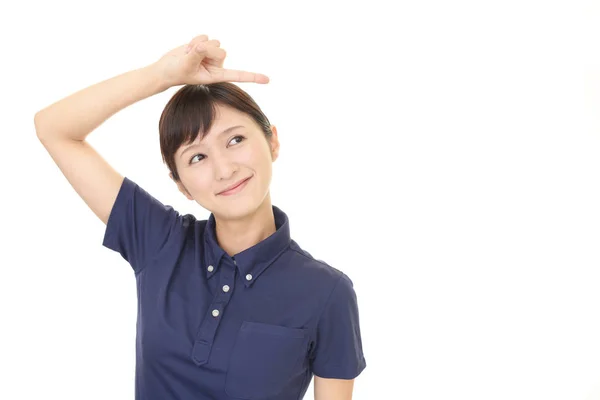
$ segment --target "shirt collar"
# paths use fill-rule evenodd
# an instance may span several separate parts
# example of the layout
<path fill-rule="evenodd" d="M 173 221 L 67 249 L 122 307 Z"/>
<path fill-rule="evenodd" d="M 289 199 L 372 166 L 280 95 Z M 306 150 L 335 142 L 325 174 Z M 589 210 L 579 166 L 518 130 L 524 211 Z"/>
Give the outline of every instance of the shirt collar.
<path fill-rule="evenodd" d="M 272 205 L 276 229 L 274 233 L 265 239 L 253 246 L 231 257 L 221 248 L 216 239 L 215 224 L 215 215 L 211 213 L 205 226 L 204 233 L 204 266 L 207 279 L 213 276 L 217 271 L 223 257 L 228 258 L 236 265 L 246 286 L 250 286 L 261 274 L 269 265 L 273 263 L 282 252 L 287 249 L 291 241 L 289 223 L 286 213 L 277 207 Z"/>

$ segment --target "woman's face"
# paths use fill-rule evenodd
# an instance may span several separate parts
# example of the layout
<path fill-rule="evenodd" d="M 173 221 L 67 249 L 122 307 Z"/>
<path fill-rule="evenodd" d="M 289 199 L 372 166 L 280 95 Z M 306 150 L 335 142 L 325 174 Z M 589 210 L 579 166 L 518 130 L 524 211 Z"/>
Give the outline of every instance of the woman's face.
<path fill-rule="evenodd" d="M 203 207 L 221 218 L 228 219 L 240 218 L 254 212 L 263 202 L 268 194 L 272 176 L 272 164 L 277 158 L 279 151 L 279 145 L 276 128 L 272 126 L 271 146 L 254 120 L 244 113 L 229 107 L 217 105 L 215 120 L 209 132 L 200 143 L 199 136 L 192 145 L 183 145 L 176 151 L 175 160 L 181 180 L 177 183 L 180 191 L 190 200 L 194 200 Z M 246 178 L 250 178 L 236 194 L 224 195 L 218 193 Z M 238 125 L 243 126 L 227 131 L 225 130 Z"/>

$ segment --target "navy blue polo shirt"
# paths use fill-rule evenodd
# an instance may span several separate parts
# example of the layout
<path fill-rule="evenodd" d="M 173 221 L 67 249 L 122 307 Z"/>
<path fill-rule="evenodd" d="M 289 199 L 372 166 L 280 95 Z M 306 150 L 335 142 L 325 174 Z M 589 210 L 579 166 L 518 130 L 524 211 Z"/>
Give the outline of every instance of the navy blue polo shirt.
<path fill-rule="evenodd" d="M 297 400 L 302 399 L 314 375 L 326 378 L 353 379 L 367 366 L 362 349 L 357 298 L 351 279 L 339 270 L 315 259 L 291 239 L 288 215 L 273 205 L 276 233 L 234 256 L 229 256 L 216 241 L 214 214 L 206 220 L 198 220 L 191 214 L 182 215 L 170 206 L 164 205 L 125 176 L 107 223 L 102 245 L 119 253 L 132 267 L 136 278 L 138 303 L 136 347 L 135 394 L 137 400 L 222 400 L 226 399 Z"/>

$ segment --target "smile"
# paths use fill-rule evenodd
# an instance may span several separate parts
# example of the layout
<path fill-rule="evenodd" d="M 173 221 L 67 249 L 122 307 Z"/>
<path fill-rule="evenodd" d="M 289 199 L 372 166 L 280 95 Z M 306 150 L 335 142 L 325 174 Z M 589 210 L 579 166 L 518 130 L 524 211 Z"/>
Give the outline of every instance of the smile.
<path fill-rule="evenodd" d="M 250 177 L 245 180 L 235 187 L 229 190 L 219 193 L 219 195 L 223 196 L 227 196 L 236 194 L 243 190 L 247 183 L 252 177 Z"/>

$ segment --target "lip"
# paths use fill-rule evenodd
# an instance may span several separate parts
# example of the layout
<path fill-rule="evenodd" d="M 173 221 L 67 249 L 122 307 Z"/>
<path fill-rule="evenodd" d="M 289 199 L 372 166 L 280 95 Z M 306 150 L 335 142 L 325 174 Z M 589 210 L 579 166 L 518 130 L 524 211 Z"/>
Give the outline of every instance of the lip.
<path fill-rule="evenodd" d="M 224 195 L 226 196 L 235 194 L 242 190 L 246 185 L 248 181 L 253 177 L 251 176 L 249 177 L 244 179 L 231 186 L 231 187 L 223 191 L 218 193 L 218 195 Z"/>

